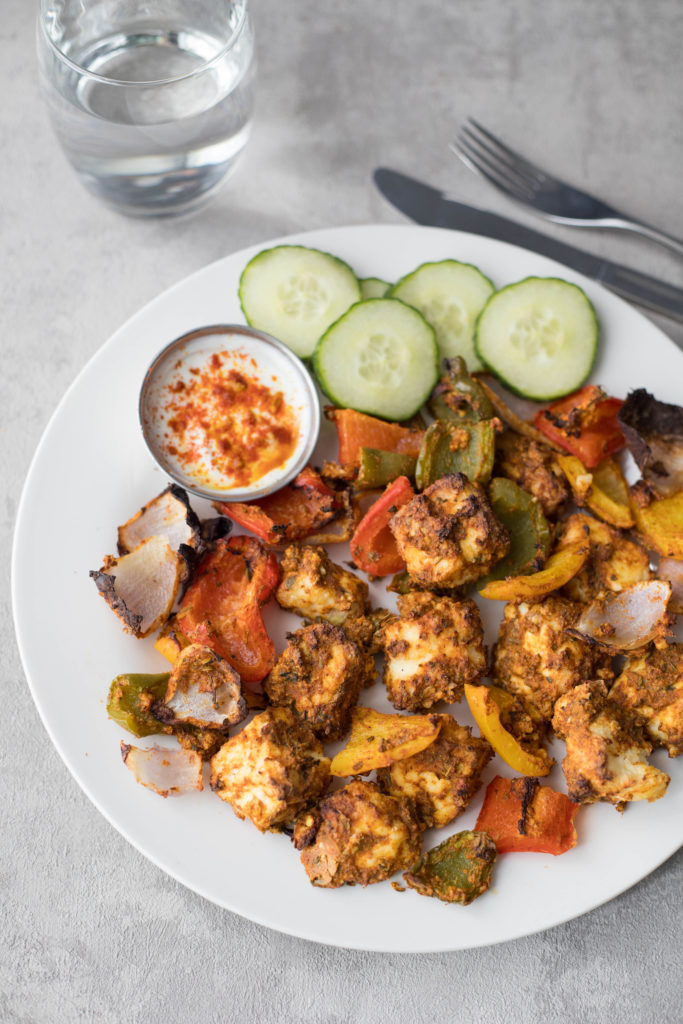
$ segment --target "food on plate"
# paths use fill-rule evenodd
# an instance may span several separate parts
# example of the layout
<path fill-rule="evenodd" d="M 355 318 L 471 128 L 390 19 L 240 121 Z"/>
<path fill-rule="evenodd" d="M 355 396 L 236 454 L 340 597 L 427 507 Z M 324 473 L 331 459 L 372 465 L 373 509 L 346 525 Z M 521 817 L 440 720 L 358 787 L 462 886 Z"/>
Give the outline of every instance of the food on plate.
<path fill-rule="evenodd" d="M 418 456 L 425 430 L 410 426 L 388 422 L 352 409 L 327 407 L 325 411 L 326 417 L 334 423 L 337 432 L 339 448 L 339 465 L 356 470 L 360 467 L 363 449 L 368 448 L 416 457 Z"/>
<path fill-rule="evenodd" d="M 398 597 L 399 617 L 387 622 L 381 632 L 381 644 L 386 658 L 383 679 L 390 703 L 397 709 L 412 711 L 427 710 L 440 701 L 455 702 L 462 698 L 464 684 L 477 681 L 485 673 L 487 660 L 481 618 L 476 604 L 470 599 L 460 600 L 427 592 L 416 591 Z"/>
<path fill-rule="evenodd" d="M 423 750 L 377 770 L 377 783 L 381 790 L 389 795 L 406 799 L 411 807 L 415 818 L 422 828 L 443 827 L 455 819 L 468 805 L 480 786 L 482 773 L 493 754 L 487 741 L 473 735 L 470 728 L 459 724 L 450 714 L 439 714 L 440 729 L 435 739 Z"/>
<path fill-rule="evenodd" d="M 635 524 L 629 505 L 628 485 L 619 465 L 613 458 L 607 458 L 590 472 L 576 456 L 566 455 L 558 455 L 556 459 L 571 487 L 574 499 L 579 506 L 586 506 L 602 520 L 620 529 L 628 529 Z"/>
<path fill-rule="evenodd" d="M 669 635 L 672 618 L 666 609 L 671 595 L 671 585 L 659 579 L 633 585 L 615 594 L 601 594 L 583 609 L 580 616 L 569 630 L 571 634 L 615 652 L 633 650 L 653 642 L 658 646 L 665 643 Z"/>
<path fill-rule="evenodd" d="M 681 406 L 660 402 L 645 389 L 640 388 L 630 393 L 619 412 L 618 419 L 628 446 L 645 480 L 662 496 L 669 496 L 683 489 L 683 410 Z"/>
<path fill-rule="evenodd" d="M 550 527 L 538 500 L 511 480 L 504 477 L 496 477 L 491 482 L 488 490 L 489 498 L 494 514 L 507 530 L 510 537 L 510 547 L 506 555 L 498 561 L 481 581 L 485 585 L 493 581 L 536 572 L 542 568 L 547 558 L 551 542 Z"/>
<path fill-rule="evenodd" d="M 404 476 L 411 480 L 415 477 L 417 459 L 410 455 L 385 451 L 373 448 L 363 447 L 361 451 L 360 464 L 355 484 L 358 488 L 367 489 L 376 489 L 383 488 L 394 481 L 397 477 Z"/>
<path fill-rule="evenodd" d="M 382 632 L 384 625 L 395 619 L 395 613 L 383 608 L 376 608 L 361 616 L 346 618 L 343 625 L 344 631 L 349 638 L 361 646 L 367 654 L 376 655 L 382 652 Z"/>
<path fill-rule="evenodd" d="M 624 803 L 641 800 L 655 801 L 663 796 L 670 780 L 668 775 L 647 762 L 653 746 L 645 739 L 641 726 L 627 714 L 623 706 L 610 698 L 605 683 L 599 679 L 579 684 L 559 699 L 555 706 L 552 725 L 555 731 L 566 742 L 567 752 L 562 764 L 569 796 L 576 803 L 610 802 L 622 810 Z"/>
<path fill-rule="evenodd" d="M 474 345 L 477 356 L 510 390 L 524 397 L 540 401 L 550 400 L 565 395 L 579 387 L 590 374 L 597 351 L 599 328 L 594 308 L 582 288 L 558 278 L 529 277 L 496 292 L 488 299 L 477 320 L 474 335 Z"/>
<path fill-rule="evenodd" d="M 540 601 L 562 587 L 578 573 L 588 557 L 588 546 L 584 543 L 579 543 L 556 550 L 547 560 L 544 568 L 534 573 L 488 582 L 481 588 L 480 593 L 482 597 L 493 600 L 522 601 Z"/>
<path fill-rule="evenodd" d="M 158 734 L 162 729 L 160 722 L 151 714 L 151 707 L 155 701 L 162 700 L 168 688 L 169 672 L 155 674 L 126 673 L 116 676 L 111 682 L 107 703 L 107 711 L 111 719 L 137 737 Z"/>
<path fill-rule="evenodd" d="M 401 278 L 388 294 L 418 309 L 435 330 L 440 358 L 463 357 L 470 371 L 482 370 L 483 366 L 474 349 L 473 338 L 475 322 L 487 300 L 495 290 L 492 282 L 476 266 L 450 259 L 438 262 L 424 263 L 415 270 Z"/>
<path fill-rule="evenodd" d="M 406 715 L 384 714 L 367 707 L 358 706 L 353 709 L 351 716 L 351 732 L 346 745 L 334 758 L 331 765 L 331 775 L 338 777 L 345 777 L 365 774 L 422 751 L 435 740 L 442 724 L 438 715 Z"/>
<path fill-rule="evenodd" d="M 641 545 L 609 525 L 582 512 L 572 514 L 558 526 L 557 551 L 583 544 L 588 546 L 588 556 L 578 573 L 565 583 L 562 590 L 564 595 L 575 601 L 587 603 L 606 592 L 619 592 L 636 584 L 650 580 L 652 575 L 647 552 Z"/>
<path fill-rule="evenodd" d="M 373 277 L 359 279 L 361 291 L 361 299 L 379 298 L 384 297 L 391 287 L 389 283 L 381 279 Z"/>
<path fill-rule="evenodd" d="M 279 830 L 294 819 L 301 810 L 325 791 L 330 781 L 330 760 L 324 754 L 322 744 L 308 725 L 290 708 L 272 707 L 257 715 L 238 733 L 226 741 L 211 760 L 211 789 L 224 801 L 230 804 L 238 818 L 248 818 L 260 831 Z"/>
<path fill-rule="evenodd" d="M 516 434 L 528 440 L 549 448 L 556 452 L 561 453 L 566 450 L 544 434 L 531 422 L 519 416 L 495 389 L 482 377 L 476 381 L 488 399 L 494 412 L 506 426 Z"/>
<path fill-rule="evenodd" d="M 125 631 L 139 638 L 147 637 L 161 626 L 171 614 L 187 564 L 182 555 L 172 548 L 164 535 L 153 535 L 144 540 L 131 552 L 120 557 L 106 556 L 100 570 L 89 572 L 100 594 L 121 621 Z"/>
<path fill-rule="evenodd" d="M 521 775 L 539 777 L 547 775 L 555 762 L 543 748 L 541 732 L 519 697 L 494 686 L 465 684 L 464 691 L 469 708 L 482 735 L 503 761 Z"/>
<path fill-rule="evenodd" d="M 322 622 L 308 625 L 288 635 L 288 643 L 264 683 L 264 689 L 274 706 L 292 708 L 311 728 L 318 737 L 326 741 L 342 738 L 349 730 L 352 711 L 364 686 L 372 684 L 376 674 L 374 659 L 349 637 L 341 627 Z"/>
<path fill-rule="evenodd" d="M 170 749 L 159 746 L 140 748 L 121 741 L 120 745 L 122 760 L 138 782 L 165 798 L 171 795 L 178 795 L 193 790 L 203 790 L 202 769 L 202 760 L 199 754 L 191 750 L 179 749 Z"/>
<path fill-rule="evenodd" d="M 194 577 L 181 602 L 180 607 L 168 624 L 168 637 L 174 637 L 180 648 L 192 642 L 205 644 L 226 659 L 239 674 L 243 682 L 253 687 L 267 675 L 275 661 L 275 650 L 264 624 L 260 609 L 276 588 L 279 578 L 279 568 L 275 556 L 266 550 L 258 540 L 245 536 L 219 540 L 200 560 Z M 164 647 L 161 652 L 166 654 L 169 647 Z"/>
<path fill-rule="evenodd" d="M 396 573 L 403 568 L 404 562 L 390 525 L 396 511 L 412 500 L 415 493 L 407 477 L 400 476 L 390 483 L 378 500 L 374 502 L 360 521 L 351 540 L 350 549 L 354 564 L 371 576 L 382 576 Z"/>
<path fill-rule="evenodd" d="M 650 487 L 643 481 L 639 481 L 631 490 L 631 508 L 638 532 L 641 536 L 644 543 L 665 557 L 683 560 L 683 489 L 663 498 L 655 497 Z"/>
<path fill-rule="evenodd" d="M 247 704 L 241 693 L 241 681 L 239 675 L 226 660 L 209 647 L 195 643 L 182 649 L 173 665 L 166 692 L 157 704 L 152 706 L 152 714 L 166 724 L 178 723 L 227 731 L 228 726 L 241 722 L 248 713 Z"/>
<path fill-rule="evenodd" d="M 538 501 L 545 515 L 553 519 L 560 513 L 566 504 L 569 496 L 569 491 L 555 453 L 546 444 L 524 437 L 513 430 L 506 430 L 496 436 L 496 469 L 500 471 L 501 476 L 514 483 Z"/>
<path fill-rule="evenodd" d="M 463 426 L 454 420 L 436 420 L 427 430 L 417 462 L 415 476 L 417 488 L 422 490 L 443 477 L 456 473 L 463 473 L 473 483 L 488 484 L 493 467 L 495 447 L 495 429 L 492 421 L 483 419 Z"/>
<path fill-rule="evenodd" d="M 190 505 L 187 492 L 175 484 L 171 484 L 118 529 L 118 555 L 126 555 L 133 551 L 144 541 L 153 536 L 162 536 L 166 538 L 172 550 L 180 553 L 186 562 L 185 576 L 189 575 L 203 542 L 200 521 Z"/>
<path fill-rule="evenodd" d="M 443 359 L 444 373 L 434 389 L 428 403 L 429 410 L 436 420 L 453 421 L 461 425 L 492 419 L 494 415 L 494 407 L 482 381 L 468 373 L 465 361 L 461 356 L 450 359 Z"/>
<path fill-rule="evenodd" d="M 668 609 L 671 613 L 678 614 L 683 613 L 683 562 L 677 560 L 672 558 L 660 558 L 659 564 L 657 570 L 657 577 L 670 583 L 672 590 L 672 595 L 669 601 Z"/>
<path fill-rule="evenodd" d="M 422 895 L 437 898 L 444 902 L 468 905 L 489 889 L 493 867 L 497 857 L 496 844 L 485 831 L 462 831 L 446 839 L 436 847 L 424 853 L 408 872 L 404 872 L 403 877 L 408 885 Z"/>
<path fill-rule="evenodd" d="M 373 782 L 355 779 L 342 789 L 332 793 L 323 799 L 306 830 L 301 860 L 312 884 L 319 887 L 336 888 L 345 884 L 358 884 L 365 886 L 385 880 L 399 870 L 407 869 L 419 856 L 422 840 L 421 831 L 405 801 L 383 794 Z"/>
<path fill-rule="evenodd" d="M 355 274 L 345 262 L 325 252 L 301 246 L 283 245 L 264 250 L 252 258 L 242 272 L 239 287 L 239 297 L 243 313 L 248 324 L 273 336 L 287 345 L 301 358 L 312 355 L 319 338 L 327 328 L 361 298 L 361 289 Z"/>
<path fill-rule="evenodd" d="M 250 502 L 226 502 L 214 503 L 217 510 L 237 524 L 246 528 L 270 546 L 301 540 L 318 532 L 341 515 L 342 507 L 334 490 L 330 488 L 312 467 L 306 466 L 290 484 L 263 498 Z"/>
<path fill-rule="evenodd" d="M 607 457 L 624 448 L 625 440 L 617 415 L 623 404 L 622 400 L 607 396 L 602 388 L 589 384 L 580 390 L 536 413 L 533 421 L 538 430 L 550 440 L 570 454 L 575 455 L 589 469 L 595 468 Z"/>
<path fill-rule="evenodd" d="M 660 648 L 653 647 L 630 654 L 609 693 L 609 698 L 628 712 L 634 714 L 646 731 L 649 741 L 656 747 L 662 746 L 667 749 L 670 757 L 676 757 L 683 753 L 683 643 L 672 643 Z"/>
<path fill-rule="evenodd" d="M 484 489 L 461 474 L 453 474 L 436 481 L 398 510 L 389 523 L 410 577 L 425 588 L 454 587 L 477 579 L 484 575 L 507 553 L 510 543 L 508 532 L 494 515 Z"/>
<path fill-rule="evenodd" d="M 343 625 L 347 619 L 363 616 L 368 608 L 368 584 L 353 573 L 332 561 L 324 549 L 292 545 L 286 549 L 280 567 L 281 579 L 274 596 L 281 607 L 312 621 L 327 621 L 335 625 Z"/>
<path fill-rule="evenodd" d="M 579 805 L 550 787 L 540 785 L 536 778 L 523 778 L 513 779 L 496 777 L 488 784 L 483 804 L 476 823 L 476 828 L 483 830 L 492 838 L 499 854 L 514 852 L 536 852 L 557 855 L 565 853 L 577 844 L 577 836 L 573 822 Z"/>
<path fill-rule="evenodd" d="M 313 353 L 313 367 L 320 386 L 334 404 L 393 421 L 405 420 L 417 413 L 427 400 L 438 378 L 438 354 L 434 331 L 417 310 L 395 298 L 380 298 L 356 303 L 327 329 L 318 342 Z"/>
<path fill-rule="evenodd" d="M 520 697 L 536 722 L 547 723 L 552 719 L 554 706 L 559 697 L 587 679 L 611 677 L 610 658 L 600 649 L 566 632 L 574 624 L 581 610 L 581 606 L 560 597 L 553 596 L 533 604 L 524 602 L 506 604 L 494 653 L 492 677 L 496 685 Z"/>

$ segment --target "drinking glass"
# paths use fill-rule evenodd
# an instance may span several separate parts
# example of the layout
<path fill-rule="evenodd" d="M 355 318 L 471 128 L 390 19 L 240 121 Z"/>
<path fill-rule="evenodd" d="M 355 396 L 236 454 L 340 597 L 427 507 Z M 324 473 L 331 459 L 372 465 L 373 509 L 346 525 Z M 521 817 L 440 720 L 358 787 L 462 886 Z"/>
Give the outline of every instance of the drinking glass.
<path fill-rule="evenodd" d="M 194 208 L 211 196 L 233 166 L 247 140 L 253 104 L 253 38 L 246 0 L 42 0 L 38 25 L 38 52 L 41 83 L 57 139 L 87 189 L 123 213 L 140 216 L 178 214 Z"/>

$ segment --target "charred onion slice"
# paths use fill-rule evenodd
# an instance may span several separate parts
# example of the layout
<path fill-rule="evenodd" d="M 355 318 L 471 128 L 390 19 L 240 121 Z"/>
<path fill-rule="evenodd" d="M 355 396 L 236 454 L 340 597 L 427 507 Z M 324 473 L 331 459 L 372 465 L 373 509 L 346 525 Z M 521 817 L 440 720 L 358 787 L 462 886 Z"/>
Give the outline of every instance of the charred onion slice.
<path fill-rule="evenodd" d="M 683 612 L 683 562 L 677 560 L 672 558 L 661 558 L 657 571 L 657 575 L 660 580 L 668 581 L 671 585 L 672 589 L 672 596 L 669 605 L 669 611 L 679 614 Z"/>
<path fill-rule="evenodd" d="M 587 606 L 573 627 L 566 632 L 615 651 L 627 651 L 642 647 L 653 641 L 664 638 L 668 633 L 671 619 L 666 609 L 672 592 L 671 584 L 657 579 L 637 584 L 614 595 L 601 596 Z"/>
<path fill-rule="evenodd" d="M 185 575 L 189 575 L 196 561 L 196 551 L 202 546 L 201 525 L 190 505 L 187 493 L 179 486 L 172 484 L 139 510 L 139 512 L 124 524 L 118 527 L 118 553 L 122 556 L 133 551 L 145 540 L 153 536 L 161 536 L 166 538 L 172 550 L 180 553 L 186 564 Z"/>
<path fill-rule="evenodd" d="M 153 712 L 160 720 L 169 723 L 180 722 L 197 726 L 224 729 L 243 720 L 248 712 L 246 701 L 241 695 L 241 683 L 239 675 L 220 654 L 201 644 L 192 644 L 182 650 L 174 665 L 164 700 L 155 705 Z"/>
<path fill-rule="evenodd" d="M 627 445 L 646 480 L 651 483 L 661 495 L 668 496 L 683 489 L 683 407 L 661 402 L 654 398 L 647 390 L 640 388 L 630 394 L 618 413 L 618 420 L 626 439 Z"/>
<path fill-rule="evenodd" d="M 144 541 L 133 551 L 119 558 L 106 557 L 101 570 L 90 572 L 101 594 L 123 623 L 126 631 L 140 638 L 147 636 L 162 625 L 170 615 L 177 594 L 185 563 L 180 554 L 172 549 L 165 537 L 156 535 Z"/>
<path fill-rule="evenodd" d="M 137 782 L 157 793 L 164 798 L 193 790 L 203 790 L 201 757 L 197 752 L 184 749 L 172 750 L 158 746 L 140 748 L 121 742 L 121 753 L 123 761 L 133 774 Z"/>
<path fill-rule="evenodd" d="M 533 424 L 517 415 L 505 402 L 499 394 L 487 383 L 480 377 L 475 378 L 489 399 L 497 415 L 510 429 L 523 436 L 557 452 L 562 454 L 565 450 L 537 429 Z"/>

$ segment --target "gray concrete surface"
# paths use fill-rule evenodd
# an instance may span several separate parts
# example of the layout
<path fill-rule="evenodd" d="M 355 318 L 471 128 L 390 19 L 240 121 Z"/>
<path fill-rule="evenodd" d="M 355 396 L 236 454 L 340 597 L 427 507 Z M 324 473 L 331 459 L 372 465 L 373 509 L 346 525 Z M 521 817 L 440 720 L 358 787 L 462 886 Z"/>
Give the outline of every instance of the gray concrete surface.
<path fill-rule="evenodd" d="M 458 165 L 445 146 L 465 114 L 473 114 L 561 172 L 655 223 L 683 236 L 680 171 L 683 154 L 681 49 L 682 9 L 679 0 L 587 0 L 422 2 L 253 0 L 260 59 L 259 105 L 253 140 L 231 183 L 207 209 L 186 220 L 144 223 L 121 219 L 84 194 L 51 135 L 35 80 L 33 4 L 4 4 L 0 23 L 3 157 L 0 166 L 2 373 L 0 377 L 2 513 L 2 562 L 7 568 L 18 497 L 34 449 L 55 405 L 81 366 L 130 314 L 178 279 L 227 252 L 293 230 L 352 223 L 401 221 L 371 186 L 370 171 L 382 162 L 451 188 L 461 198 L 535 224 Z M 277 934 L 214 907 L 168 878 L 126 843 L 87 801 L 52 748 L 30 698 L 14 643 L 8 587 L 3 586 L 1 627 L 3 705 L 0 948 L 0 1021 L 4 1024 L 215 1022 L 329 1024 L 421 1021 L 676 1024 L 681 1015 L 680 941 L 682 857 L 680 853 L 628 893 L 574 922 L 504 946 L 447 955 L 370 955 L 318 946 Z M 682 263 L 644 242 L 554 228 L 554 234 L 683 285 Z M 681 344 L 683 326 L 658 322 Z M 36 615 L 50 615 L 36 594 Z M 55 665 L 55 685 L 69 688 Z"/>

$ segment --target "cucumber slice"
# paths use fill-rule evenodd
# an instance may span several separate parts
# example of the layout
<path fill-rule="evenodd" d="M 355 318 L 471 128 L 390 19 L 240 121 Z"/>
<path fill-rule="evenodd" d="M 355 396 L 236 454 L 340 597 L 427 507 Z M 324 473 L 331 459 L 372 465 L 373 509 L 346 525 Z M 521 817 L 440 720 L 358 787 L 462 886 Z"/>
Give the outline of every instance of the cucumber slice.
<path fill-rule="evenodd" d="M 552 400 L 573 392 L 580 387 L 589 375 L 596 357 L 599 329 L 594 307 L 581 288 L 562 279 L 530 277 L 497 291 L 489 300 L 480 315 L 475 328 L 475 347 L 478 355 L 491 371 L 511 390 L 524 397 L 539 401 Z"/>
<path fill-rule="evenodd" d="M 242 309 L 248 324 L 277 338 L 303 358 L 311 355 L 321 335 L 343 312 L 360 299 L 360 285 L 351 268 L 341 260 L 325 252 L 300 246 L 279 246 L 260 252 L 245 266 L 240 279 L 239 296 Z"/>
<path fill-rule="evenodd" d="M 361 291 L 361 299 L 364 300 L 374 298 L 380 298 L 385 296 L 392 286 L 387 282 L 381 279 L 374 277 L 359 279 Z"/>
<path fill-rule="evenodd" d="M 409 419 L 425 403 L 438 379 L 438 352 L 434 331 L 417 310 L 396 299 L 380 298 L 358 302 L 326 331 L 317 345 L 313 359 L 314 370 L 322 388 L 335 404 L 394 421 Z"/>
<path fill-rule="evenodd" d="M 464 358 L 470 373 L 484 368 L 476 354 L 473 343 L 474 322 L 495 288 L 491 281 L 473 265 L 450 259 L 435 263 L 425 263 L 396 283 L 389 294 L 417 308 L 435 329 L 440 358 L 452 358 L 459 355 Z"/>

